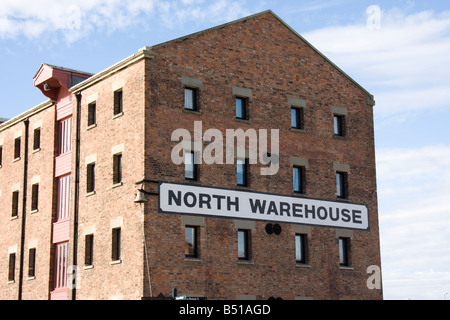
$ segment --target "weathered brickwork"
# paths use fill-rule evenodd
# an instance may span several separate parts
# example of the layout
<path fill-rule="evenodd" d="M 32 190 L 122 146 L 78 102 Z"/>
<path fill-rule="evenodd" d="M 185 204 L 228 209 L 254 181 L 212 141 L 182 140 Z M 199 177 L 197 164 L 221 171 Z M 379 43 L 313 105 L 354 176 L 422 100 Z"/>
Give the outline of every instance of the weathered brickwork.
<path fill-rule="evenodd" d="M 80 151 L 79 250 L 78 258 L 81 275 L 81 286 L 77 293 L 77 299 L 107 299 L 111 298 L 130 299 L 139 299 L 143 296 L 142 288 L 143 268 L 142 212 L 140 207 L 133 202 L 136 192 L 135 182 L 143 179 L 144 147 L 144 137 L 142 133 L 144 129 L 144 59 L 90 87 L 82 92 L 80 123 L 81 132 Z M 111 263 L 111 246 L 112 228 L 120 227 L 122 231 L 122 258 L 120 263 Z M 94 234 L 94 256 L 93 268 L 84 267 L 85 239 L 86 234 Z M 119 184 L 113 184 L 113 156 L 116 152 L 122 154 L 123 162 L 123 181 Z M 86 190 L 87 181 L 86 176 L 88 162 L 95 161 L 95 193 L 89 194 Z M 123 113 L 115 116 L 113 109 L 114 94 L 116 90 L 123 90 Z M 88 127 L 88 104 L 96 102 L 96 126 Z"/>
<path fill-rule="evenodd" d="M 55 111 L 52 105 L 43 110 L 26 118 L 29 122 L 28 163 L 26 208 L 25 212 L 26 218 L 26 224 L 24 241 L 23 286 L 22 299 L 47 299 L 49 288 L 49 273 L 51 260 L 50 253 L 52 215 L 54 211 L 53 196 L 53 184 L 55 121 L 54 117 Z M 0 262 L 0 272 L 1 282 L 0 299 L 18 299 L 20 249 L 21 245 L 21 233 L 23 214 L 23 197 L 24 175 L 23 171 L 25 159 L 25 119 L 0 132 L 0 142 L 3 141 L 3 158 L 0 174 L 1 187 L 0 208 L 0 241 L 2 250 Z M 14 281 L 8 281 L 8 270 L 9 256 L 12 252 L 16 253 L 16 266 L 14 276 Z M 29 276 L 29 251 L 36 248 L 37 258 L 35 276 Z M 37 210 L 32 210 L 32 184 L 39 184 L 39 201 Z M 19 205 L 17 217 L 12 217 L 12 191 L 19 191 Z M 14 161 L 14 137 L 21 136 L 21 158 Z M 34 150 L 34 130 L 40 128 L 41 133 L 40 148 Z"/>
<path fill-rule="evenodd" d="M 85 299 L 139 299 L 143 297 L 170 296 L 173 288 L 177 288 L 178 294 L 220 299 L 250 298 L 382 299 L 382 290 L 367 289 L 367 268 L 372 265 L 380 266 L 372 96 L 307 43 L 270 11 L 219 27 L 142 50 L 135 60 L 131 58 L 71 89 L 73 95 L 72 178 L 69 266 L 74 264 L 72 251 L 75 244 L 78 282 L 74 290 L 70 290 L 68 298 Z M 336 169 L 346 171 L 348 195 L 344 202 L 366 204 L 369 210 L 370 231 L 363 231 L 283 224 L 281 235 L 265 233 L 266 222 L 197 217 L 158 213 L 158 182 L 162 181 L 336 201 Z M 30 116 L 27 198 L 22 299 L 48 299 L 54 276 L 54 255 L 51 238 L 56 206 L 55 198 L 54 160 L 57 141 L 55 106 L 50 106 Z M 194 134 L 194 121 L 201 121 L 203 129 L 219 129 L 225 137 L 226 129 L 280 129 L 280 168 L 275 176 L 261 176 L 260 165 L 249 165 L 248 187 L 236 187 L 236 164 L 199 165 L 198 181 L 185 180 L 184 165 L 174 165 L 171 159 L 172 148 L 179 143 L 171 141 L 172 132 L 180 127 Z M 0 172 L 0 299 L 17 299 L 19 287 L 19 261 L 22 219 L 23 159 L 13 162 L 14 137 L 22 130 L 24 137 L 24 118 L 12 125 L 8 122 L 0 126 L 0 145 L 4 144 Z M 185 258 L 185 226 L 198 226 L 198 259 Z M 237 255 L 237 232 L 243 225 L 250 230 L 249 261 L 239 261 Z M 293 165 L 299 158 L 305 165 L 305 188 L 303 196 L 293 193 Z M 235 120 L 235 92 L 248 93 L 248 120 Z M 307 264 L 297 264 L 295 257 L 295 237 L 297 233 L 307 234 Z M 343 235 L 350 239 L 349 267 L 340 267 L 338 238 Z M 291 105 L 300 102 L 303 108 L 303 130 L 291 129 Z M 185 86 L 197 88 L 197 112 L 184 109 Z M 345 138 L 333 135 L 333 116 L 335 112 L 345 113 Z M 112 235 L 115 228 L 121 229 L 120 260 L 112 260 Z M 35 278 L 28 278 L 29 248 L 37 249 Z M 39 184 L 39 211 L 31 213 L 32 181 Z M 114 155 L 122 155 L 122 181 L 114 184 Z M 11 218 L 12 194 L 14 187 L 20 191 L 18 218 Z M 88 164 L 95 164 L 95 192 L 87 192 Z M 94 236 L 92 265 L 86 265 L 86 238 L 89 234 Z M 15 281 L 8 281 L 8 259 L 11 252 L 16 252 Z M 114 91 L 122 91 L 124 111 L 114 116 Z M 33 152 L 33 128 L 41 126 L 41 150 Z M 134 203 L 137 190 L 143 187 L 147 191 L 145 204 Z M 95 124 L 89 126 L 89 104 L 96 109 Z M 79 142 L 79 158 L 75 148 Z M 75 95 L 81 98 L 79 106 Z M 77 143 L 77 126 L 80 138 Z"/>
<path fill-rule="evenodd" d="M 370 232 L 354 231 L 352 242 L 352 270 L 339 269 L 338 240 L 335 229 L 312 227 L 308 241 L 309 267 L 297 267 L 295 261 L 294 226 L 282 225 L 283 231 L 280 236 L 270 236 L 264 231 L 265 223 L 256 222 L 251 238 L 252 264 L 237 263 L 237 231 L 232 221 L 221 219 L 207 219 L 200 229 L 200 261 L 186 261 L 183 254 L 184 232 L 180 216 L 166 216 L 156 213 L 157 198 L 153 197 L 149 205 L 146 228 L 152 245 L 151 259 L 153 291 L 169 294 L 172 287 L 182 292 L 223 299 L 235 299 L 237 295 L 254 295 L 258 298 L 281 297 L 288 300 L 297 297 L 312 297 L 316 299 L 363 298 L 381 298 L 381 291 L 369 291 L 366 286 L 368 265 L 380 265 L 378 230 L 372 106 L 367 105 L 368 95 L 328 62 L 270 13 L 152 48 L 157 54 L 157 58 L 149 62 L 150 92 L 147 137 L 157 137 L 149 147 L 146 171 L 148 180 L 184 182 L 184 167 L 172 164 L 170 150 L 177 144 L 170 141 L 171 133 L 178 128 L 187 128 L 193 135 L 194 121 L 202 121 L 204 131 L 214 127 L 225 133 L 225 129 L 280 129 L 280 170 L 276 176 L 260 176 L 258 165 L 250 167 L 249 186 L 243 190 L 292 195 L 292 157 L 308 158 L 306 170 L 306 196 L 313 198 L 336 200 L 336 188 L 334 162 L 350 165 L 348 176 L 349 202 L 368 204 L 370 213 Z M 232 165 L 200 165 L 199 181 L 193 184 L 236 189 L 236 167 Z M 202 80 L 203 87 L 199 91 L 199 114 L 184 111 L 183 76 Z M 235 121 L 233 86 L 252 89 L 252 96 L 249 100 L 249 121 Z M 289 97 L 306 100 L 303 131 L 291 130 Z M 333 105 L 346 109 L 346 138 L 340 139 L 333 136 Z"/>

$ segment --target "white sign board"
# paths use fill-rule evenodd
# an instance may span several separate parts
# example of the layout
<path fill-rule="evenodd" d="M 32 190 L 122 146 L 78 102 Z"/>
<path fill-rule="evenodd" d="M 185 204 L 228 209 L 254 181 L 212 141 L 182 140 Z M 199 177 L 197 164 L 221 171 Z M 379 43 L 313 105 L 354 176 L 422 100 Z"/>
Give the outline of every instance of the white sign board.
<path fill-rule="evenodd" d="M 329 201 L 261 193 L 180 184 L 160 182 L 159 187 L 159 213 L 168 213 L 237 219 L 259 220 L 284 223 L 310 225 L 339 228 L 369 230 L 368 208 L 366 205 L 354 204 L 345 202 Z"/>

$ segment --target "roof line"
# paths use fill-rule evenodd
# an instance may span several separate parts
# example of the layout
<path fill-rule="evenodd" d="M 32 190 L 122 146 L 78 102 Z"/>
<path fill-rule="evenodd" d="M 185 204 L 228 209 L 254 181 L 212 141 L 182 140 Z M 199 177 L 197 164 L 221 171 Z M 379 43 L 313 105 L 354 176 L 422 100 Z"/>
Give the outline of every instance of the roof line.
<path fill-rule="evenodd" d="M 63 70 L 64 71 L 77 74 L 89 76 L 93 76 L 94 74 L 78 70 L 62 67 L 61 67 L 46 63 L 42 63 L 40 67 L 34 76 L 33 79 L 35 79 L 39 72 L 45 64 L 53 69 Z"/>
<path fill-rule="evenodd" d="M 354 84 L 368 95 L 368 104 L 375 104 L 373 100 L 373 95 L 369 92 L 350 76 L 334 63 L 303 37 L 276 14 L 271 10 L 269 9 L 256 14 L 241 18 L 221 25 L 210 28 L 194 33 L 161 43 L 150 47 L 152 49 L 164 46 L 169 44 L 187 39 L 193 37 L 215 30 L 221 29 L 228 26 L 250 19 L 269 13 L 271 14 L 293 33 L 301 40 L 318 54 L 340 72 Z"/>
<path fill-rule="evenodd" d="M 270 9 L 248 16 L 232 21 L 216 26 L 206 29 L 187 35 L 167 41 L 149 47 L 152 48 L 156 48 L 160 47 L 176 42 L 193 37 L 199 35 L 212 31 L 224 28 L 230 25 L 232 25 L 250 19 L 269 13 L 271 13 L 276 17 L 278 18 Z"/>
<path fill-rule="evenodd" d="M 133 64 L 142 59 L 151 59 L 155 58 L 156 54 L 148 47 L 143 47 L 136 53 L 122 60 L 100 72 L 94 75 L 80 83 L 70 88 L 69 92 L 76 94 L 80 92 L 90 86 L 129 66 L 129 65 Z"/>
<path fill-rule="evenodd" d="M 0 132 L 1 132 L 21 121 L 34 115 L 54 105 L 54 101 L 50 100 L 48 100 L 36 106 L 11 119 L 10 119 L 5 122 L 0 124 Z"/>
<path fill-rule="evenodd" d="M 359 88 L 365 92 L 369 97 L 372 101 L 374 96 L 363 87 L 355 80 L 345 72 L 321 52 L 302 36 L 291 27 L 283 20 L 277 15 L 274 12 L 270 11 L 271 14 L 275 17 L 292 32 L 304 42 L 329 63 L 346 77 Z M 374 100 L 373 103 L 374 105 Z"/>

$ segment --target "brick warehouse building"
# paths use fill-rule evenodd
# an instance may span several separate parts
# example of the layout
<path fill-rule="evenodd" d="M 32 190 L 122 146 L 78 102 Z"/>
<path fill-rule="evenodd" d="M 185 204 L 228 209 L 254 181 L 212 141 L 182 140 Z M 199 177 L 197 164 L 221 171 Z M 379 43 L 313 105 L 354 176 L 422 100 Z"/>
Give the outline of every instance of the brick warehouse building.
<path fill-rule="evenodd" d="M 271 11 L 265 12 L 152 47 L 147 47 L 96 75 L 43 64 L 34 78 L 34 83 L 49 100 L 0 125 L 0 299 L 137 299 L 170 296 L 173 288 L 182 296 L 218 299 L 382 299 L 382 290 L 372 290 L 367 287 L 368 266 L 380 266 L 373 117 L 374 97 L 320 53 Z M 235 164 L 175 164 L 171 157 L 174 147 L 181 145 L 187 159 L 197 158 L 210 143 L 194 135 L 194 126 L 201 121 L 203 131 L 214 128 L 225 134 L 227 129 L 279 129 L 279 169 L 276 175 L 260 175 L 262 164 L 249 164 L 250 149 L 233 146 Z M 172 141 L 172 133 L 181 127 L 192 133 L 192 141 Z M 253 206 L 245 213 L 245 199 Z"/>

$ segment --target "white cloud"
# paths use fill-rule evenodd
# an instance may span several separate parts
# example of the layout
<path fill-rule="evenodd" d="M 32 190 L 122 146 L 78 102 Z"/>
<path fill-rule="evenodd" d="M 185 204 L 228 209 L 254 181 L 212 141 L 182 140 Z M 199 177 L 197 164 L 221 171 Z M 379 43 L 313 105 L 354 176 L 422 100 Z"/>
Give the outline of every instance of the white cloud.
<path fill-rule="evenodd" d="M 339 0 L 321 1 L 315 0 L 304 3 L 306 2 L 302 1 L 301 3 L 295 3 L 295 6 L 291 8 L 289 12 L 290 14 L 307 12 L 318 11 L 345 4 L 349 0 Z"/>
<path fill-rule="evenodd" d="M 148 23 L 156 21 L 165 23 L 168 27 L 175 27 L 187 22 L 224 21 L 231 20 L 247 13 L 243 8 L 243 1 L 219 0 L 209 1 L 199 0 L 80 0 L 75 3 L 71 0 L 3 0 L 0 9 L 0 39 L 13 38 L 25 36 L 31 39 L 36 39 L 46 34 L 62 33 L 68 43 L 74 42 L 87 35 L 94 30 L 100 30 L 106 32 L 111 32 L 141 23 Z"/>
<path fill-rule="evenodd" d="M 402 299 L 406 298 L 421 299 L 442 299 L 442 293 L 450 291 L 450 274 L 448 266 L 450 265 L 450 232 L 450 202 L 448 201 L 450 192 L 450 147 L 444 146 L 428 146 L 423 148 L 411 149 L 387 149 L 377 150 L 377 170 L 378 182 L 380 230 L 384 291 L 386 299 Z"/>
<path fill-rule="evenodd" d="M 210 21 L 214 23 L 227 22 L 248 15 L 249 13 L 244 7 L 244 1 L 218 0 L 213 1 L 195 0 L 181 0 L 181 5 L 176 1 L 164 2 L 161 7 L 161 17 L 166 26 L 173 28 L 176 25 L 182 25 L 188 22 L 196 23 L 204 21 Z"/>
<path fill-rule="evenodd" d="M 331 27 L 317 30 L 303 34 L 310 42 L 375 95 L 377 103 L 377 111 L 386 116 L 407 111 L 440 108 L 449 106 L 450 96 L 450 53 L 450 12 L 436 13 L 432 11 L 425 11 L 410 15 L 406 15 L 396 8 L 382 13 L 380 29 L 370 30 L 364 19 L 361 23 L 347 26 Z"/>

